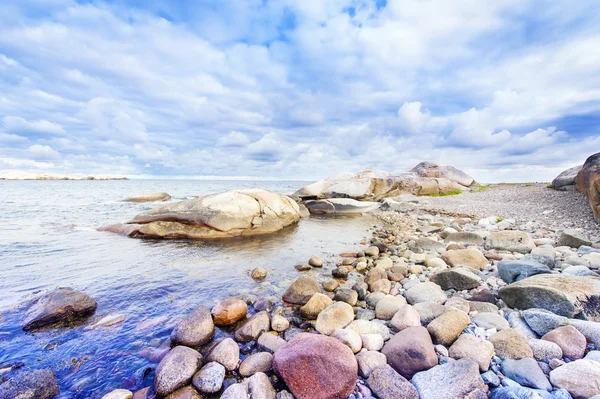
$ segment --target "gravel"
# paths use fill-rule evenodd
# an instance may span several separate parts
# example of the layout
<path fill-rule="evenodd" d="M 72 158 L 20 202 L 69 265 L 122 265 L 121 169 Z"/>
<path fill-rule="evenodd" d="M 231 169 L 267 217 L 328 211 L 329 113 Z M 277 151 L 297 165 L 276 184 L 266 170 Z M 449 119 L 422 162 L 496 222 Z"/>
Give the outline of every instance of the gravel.
<path fill-rule="evenodd" d="M 486 186 L 481 192 L 467 192 L 459 195 L 434 197 L 427 197 L 421 201 L 424 208 L 441 210 L 458 213 L 471 214 L 481 217 L 495 216 L 507 219 L 512 218 L 519 224 L 534 221 L 554 229 L 579 228 L 589 231 L 598 230 L 600 226 L 595 222 L 587 200 L 583 194 L 575 191 L 557 191 L 547 187 L 547 183 L 533 183 L 531 184 L 498 184 Z"/>

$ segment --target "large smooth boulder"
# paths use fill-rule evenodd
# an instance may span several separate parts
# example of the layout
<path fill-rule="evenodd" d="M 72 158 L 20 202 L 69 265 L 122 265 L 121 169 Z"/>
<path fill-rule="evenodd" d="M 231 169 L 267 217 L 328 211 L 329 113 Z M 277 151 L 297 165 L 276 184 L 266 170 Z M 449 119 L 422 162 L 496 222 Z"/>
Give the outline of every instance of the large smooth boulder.
<path fill-rule="evenodd" d="M 381 352 L 386 356 L 388 363 L 399 373 L 406 378 L 410 378 L 417 372 L 431 368 L 438 364 L 438 359 L 430 335 L 426 328 L 422 327 L 411 327 L 403 330 L 396 334 L 386 343 Z"/>
<path fill-rule="evenodd" d="M 585 162 L 582 168 L 578 173 L 576 179 L 576 184 L 577 190 L 585 194 L 586 195 L 594 216 L 597 222 L 600 222 L 600 153 L 596 153 L 588 158 Z"/>
<path fill-rule="evenodd" d="M 230 191 L 209 195 L 188 200 L 166 204 L 142 213 L 136 216 L 128 223 L 140 225 L 135 237 L 146 238 L 184 238 L 201 239 L 261 235 L 275 232 L 298 221 L 301 216 L 300 208 L 296 202 L 286 196 L 256 189 Z"/>
<path fill-rule="evenodd" d="M 519 309 L 539 308 L 548 310 L 556 314 L 570 318 L 579 315 L 593 321 L 600 321 L 600 278 L 589 276 L 577 276 L 546 274 L 539 274 L 501 288 L 498 293 L 502 299 L 509 307 Z"/>
<path fill-rule="evenodd" d="M 454 399 L 468 397 L 482 397 L 479 395 L 475 395 L 475 391 L 480 391 L 484 396 L 487 391 L 487 386 L 479 374 L 479 365 L 474 361 L 468 358 L 464 358 L 459 360 L 449 362 L 418 373 L 413 377 L 411 381 L 418 391 L 420 399 Z M 469 395 L 473 392 L 473 396 Z"/>
<path fill-rule="evenodd" d="M 304 333 L 299 333 L 276 352 L 273 358 L 273 369 L 284 381 L 296 399 L 330 399 L 347 398 L 353 391 L 357 381 L 358 365 L 352 350 L 336 339 L 323 335 Z"/>
<path fill-rule="evenodd" d="M 95 311 L 97 307 L 96 301 L 84 293 L 68 288 L 61 287 L 42 295 L 31 302 L 25 316 L 25 321 L 23 326 L 23 330 L 28 331 L 54 325 L 64 325 L 92 315 Z"/>
<path fill-rule="evenodd" d="M 166 396 L 180 388 L 190 384 L 194 375 L 200 368 L 202 361 L 202 357 L 200 353 L 190 348 L 183 346 L 176 346 L 168 352 L 166 356 L 162 359 L 156 369 L 154 379 L 154 390 L 158 396 Z"/>
<path fill-rule="evenodd" d="M 509 284 L 519 281 L 531 276 L 541 274 L 550 274 L 551 270 L 546 265 L 530 260 L 505 260 L 498 263 L 498 273 L 505 282 Z"/>
<path fill-rule="evenodd" d="M 600 394 L 600 363 L 585 359 L 581 359 L 561 366 L 555 369 L 550 372 L 550 382 L 556 387 L 565 389 L 576 399 L 590 398 Z"/>
<path fill-rule="evenodd" d="M 552 188 L 556 190 L 563 191 L 572 191 L 576 190 L 576 178 L 583 165 L 579 165 L 568 169 L 560 173 L 552 182 Z"/>
<path fill-rule="evenodd" d="M 130 197 L 124 200 L 124 202 L 133 202 L 137 203 L 150 202 L 163 202 L 168 201 L 172 198 L 168 193 L 164 192 L 158 192 L 156 193 L 146 194 L 135 196 Z"/>
<path fill-rule="evenodd" d="M 171 334 L 171 341 L 176 345 L 183 345 L 191 347 L 197 347 L 206 343 L 213 337 L 215 328 L 210 309 L 204 305 L 200 305 L 189 314 L 182 319 L 173 330 Z"/>
<path fill-rule="evenodd" d="M 462 171 L 450 165 L 432 162 L 421 162 L 410 171 L 422 177 L 433 178 L 443 178 L 448 179 L 466 187 L 472 186 L 475 182 L 473 178 Z"/>
<path fill-rule="evenodd" d="M 367 383 L 370 389 L 381 399 L 420 399 L 416 389 L 409 381 L 399 374 L 390 366 L 386 364 L 373 370 L 368 378 Z"/>
<path fill-rule="evenodd" d="M 43 369 L 42 370 L 20 371 L 3 382 L 0 386 L 0 399 L 52 399 L 60 393 L 56 376 L 50 369 Z"/>
<path fill-rule="evenodd" d="M 303 202 L 311 214 L 356 214 L 372 212 L 379 209 L 381 205 L 379 202 L 360 201 L 349 198 L 330 198 L 332 199 L 310 200 Z"/>

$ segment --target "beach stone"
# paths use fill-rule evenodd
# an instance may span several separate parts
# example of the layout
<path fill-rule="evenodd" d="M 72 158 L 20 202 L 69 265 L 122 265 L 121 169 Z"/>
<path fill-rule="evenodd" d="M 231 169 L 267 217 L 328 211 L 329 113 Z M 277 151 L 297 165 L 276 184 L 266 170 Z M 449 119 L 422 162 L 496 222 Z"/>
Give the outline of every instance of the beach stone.
<path fill-rule="evenodd" d="M 400 308 L 406 305 L 406 300 L 401 295 L 395 296 L 387 295 L 379 301 L 378 301 L 375 308 L 376 316 L 378 319 L 385 320 L 390 320 Z"/>
<path fill-rule="evenodd" d="M 240 352 L 238 344 L 231 338 L 225 338 L 218 343 L 210 352 L 207 356 L 207 361 L 212 362 L 217 362 L 224 366 L 228 372 L 236 369 L 239 361 L 239 354 Z"/>
<path fill-rule="evenodd" d="M 330 279 L 324 282 L 323 283 L 323 287 L 327 292 L 331 292 L 336 291 L 334 290 L 340 286 L 340 285 L 338 281 L 334 279 Z"/>
<path fill-rule="evenodd" d="M 485 247 L 486 250 L 491 250 L 506 251 L 524 253 L 530 253 L 533 248 L 535 248 L 535 244 L 531 238 L 526 232 L 515 230 L 505 230 L 503 231 L 491 232 L 486 240 Z"/>
<path fill-rule="evenodd" d="M 317 256 L 313 256 L 309 259 L 308 263 L 310 266 L 315 267 L 322 267 L 323 265 L 323 261 L 321 257 Z"/>
<path fill-rule="evenodd" d="M 528 326 L 534 331 L 541 336 L 559 327 L 570 324 L 569 318 L 557 315 L 544 309 L 536 309 L 534 308 L 523 311 L 523 317 Z"/>
<path fill-rule="evenodd" d="M 362 351 L 356 355 L 360 375 L 364 378 L 368 378 L 375 369 L 382 366 L 387 365 L 387 361 L 386 357 L 383 353 L 376 351 Z"/>
<path fill-rule="evenodd" d="M 550 382 L 556 387 L 565 389 L 576 399 L 590 398 L 596 395 L 600 394 L 600 363 L 583 359 L 579 359 L 561 366 L 555 369 L 550 372 Z"/>
<path fill-rule="evenodd" d="M 268 352 L 259 352 L 250 355 L 243 360 L 239 367 L 239 374 L 244 377 L 248 377 L 258 372 L 268 372 L 272 367 L 272 363 L 273 355 Z"/>
<path fill-rule="evenodd" d="M 227 298 L 218 302 L 213 308 L 211 312 L 215 326 L 227 326 L 232 325 L 245 318 L 248 310 L 245 302 L 238 298 Z"/>
<path fill-rule="evenodd" d="M 365 299 L 367 305 L 373 308 L 375 308 L 378 302 L 384 298 L 387 295 L 381 292 L 374 292 L 369 294 L 368 294 Z"/>
<path fill-rule="evenodd" d="M 391 319 L 390 324 L 396 331 L 401 331 L 407 328 L 412 327 L 416 327 L 421 325 L 421 321 L 419 313 L 415 310 L 413 306 L 406 304 L 401 306 Z"/>
<path fill-rule="evenodd" d="M 431 281 L 437 284 L 444 290 L 454 289 L 459 291 L 472 289 L 477 287 L 482 283 L 482 279 L 476 274 L 471 271 L 474 269 L 463 267 L 454 267 L 456 268 L 441 271 L 430 277 Z"/>
<path fill-rule="evenodd" d="M 365 253 L 365 256 L 369 256 L 373 257 L 378 256 L 380 251 L 378 247 L 376 246 L 371 246 L 362 251 Z"/>
<path fill-rule="evenodd" d="M 499 309 L 498 308 L 495 304 L 487 302 L 469 301 L 470 312 L 482 312 L 497 313 Z"/>
<path fill-rule="evenodd" d="M 236 331 L 234 335 L 236 341 L 241 342 L 246 342 L 253 341 L 257 340 L 261 333 L 269 330 L 270 324 L 270 320 L 269 313 L 265 311 L 262 311 L 257 313 L 250 318 L 241 325 Z"/>
<path fill-rule="evenodd" d="M 462 311 L 468 314 L 470 311 L 470 306 L 469 301 L 468 301 L 461 297 L 457 296 L 453 297 L 451 297 L 446 301 L 444 305 L 446 308 L 450 308 Z"/>
<path fill-rule="evenodd" d="M 474 361 L 468 358 L 464 358 L 459 360 L 449 362 L 415 374 L 411 381 L 416 388 L 420 399 L 451 399 L 467 397 L 482 397 L 475 395 L 477 391 L 487 392 L 487 386 L 484 382 L 479 373 L 479 365 Z"/>
<path fill-rule="evenodd" d="M 569 266 L 562 271 L 563 274 L 566 274 L 576 276 L 588 276 L 593 275 L 593 273 L 591 269 L 590 269 L 586 266 Z"/>
<path fill-rule="evenodd" d="M 430 335 L 426 328 L 422 327 L 410 327 L 399 332 L 392 337 L 383 347 L 382 352 L 386 357 L 389 364 L 399 373 L 406 378 L 410 378 L 416 373 L 420 371 L 428 369 L 438 364 L 438 360 Z"/>
<path fill-rule="evenodd" d="M 367 384 L 374 394 L 381 399 L 420 399 L 416 389 L 409 381 L 399 374 L 390 366 L 386 364 L 373 370 L 369 377 L 368 376 Z"/>
<path fill-rule="evenodd" d="M 556 314 L 570 318 L 580 314 L 589 320 L 600 321 L 600 278 L 549 274 L 539 274 L 501 288 L 498 293 L 502 299 L 509 307 L 519 309 L 539 308 L 548 310 Z"/>
<path fill-rule="evenodd" d="M 362 348 L 363 343 L 360 335 L 354 331 L 346 329 L 336 329 L 331 336 L 337 339 L 344 344 L 350 348 L 354 353 L 358 353 Z"/>
<path fill-rule="evenodd" d="M 377 267 L 385 269 L 390 269 L 393 265 L 393 261 L 389 258 L 385 257 L 387 258 L 381 258 L 376 261 L 375 264 Z"/>
<path fill-rule="evenodd" d="M 553 342 L 539 339 L 529 339 L 528 342 L 533 352 L 534 358 L 539 361 L 548 361 L 552 359 L 562 359 L 563 357 L 562 349 L 558 345 Z"/>
<path fill-rule="evenodd" d="M 173 330 L 170 337 L 171 340 L 174 345 L 182 345 L 192 347 L 198 347 L 210 341 L 214 334 L 214 324 L 210 309 L 204 305 L 200 305 L 194 309 L 191 313 L 184 317 L 176 326 Z"/>
<path fill-rule="evenodd" d="M 595 361 L 600 363 L 600 350 L 591 350 L 593 351 L 589 351 L 584 358 L 586 360 L 590 360 Z"/>
<path fill-rule="evenodd" d="M 174 392 L 166 397 L 165 399 L 203 399 L 200 393 L 192 386 L 186 386 L 179 389 Z M 146 392 L 143 396 L 139 396 L 139 399 L 145 399 L 148 397 Z M 133 399 L 138 399 L 137 395 L 139 391 L 133 396 Z"/>
<path fill-rule="evenodd" d="M 312 270 L 312 268 L 310 265 L 306 264 L 298 264 L 294 266 L 295 269 L 302 272 Z"/>
<path fill-rule="evenodd" d="M 319 314 L 316 321 L 316 330 L 325 335 L 331 335 L 336 329 L 345 327 L 354 320 L 354 312 L 352 306 L 344 302 L 335 302 L 321 312 Z"/>
<path fill-rule="evenodd" d="M 354 320 L 345 328 L 353 331 L 360 335 L 369 334 L 380 334 L 385 341 L 390 338 L 390 333 L 388 327 L 383 324 L 372 321 L 364 320 Z"/>
<path fill-rule="evenodd" d="M 557 247 L 564 246 L 574 248 L 578 248 L 583 245 L 584 246 L 591 246 L 592 242 L 581 232 L 577 230 L 573 229 L 567 229 L 562 231 L 560 236 L 557 242 Z"/>
<path fill-rule="evenodd" d="M 247 390 L 247 384 L 239 383 L 235 383 L 226 388 L 222 395 L 221 395 L 220 399 L 248 399 L 249 397 Z"/>
<path fill-rule="evenodd" d="M 459 249 L 449 250 L 441 254 L 442 259 L 446 263 L 452 267 L 466 266 L 467 267 L 478 270 L 482 269 L 488 262 L 487 258 L 476 248 L 468 248 L 464 249 Z"/>
<path fill-rule="evenodd" d="M 349 348 L 334 338 L 322 335 L 303 333 L 299 333 L 275 353 L 273 360 L 273 369 L 284 381 L 296 399 L 326 399 L 347 398 L 354 390 L 357 380 L 358 366 L 355 356 Z"/>
<path fill-rule="evenodd" d="M 369 285 L 369 290 L 374 293 L 379 292 L 386 294 L 389 294 L 391 290 L 391 285 L 392 287 L 391 281 L 390 281 L 386 279 L 384 281 L 383 279 L 374 282 Z"/>
<path fill-rule="evenodd" d="M 315 293 L 320 293 L 321 291 L 316 279 L 311 276 L 304 275 L 295 280 L 287 289 L 283 294 L 282 298 L 285 302 L 302 305 L 306 304 Z"/>
<path fill-rule="evenodd" d="M 95 311 L 97 307 L 96 301 L 84 293 L 66 287 L 62 287 L 53 290 L 42 295 L 33 300 L 29 305 L 25 315 L 25 321 L 22 327 L 24 331 L 29 331 L 55 325 L 64 325 L 92 315 Z"/>
<path fill-rule="evenodd" d="M 583 334 L 588 341 L 594 344 L 596 348 L 600 348 L 600 323 L 596 322 L 588 321 L 584 320 L 570 319 L 570 325 L 576 328 L 579 332 Z"/>
<path fill-rule="evenodd" d="M 458 337 L 469 324 L 469 317 L 463 312 L 456 310 L 450 310 L 436 318 L 427 325 L 427 329 L 434 338 L 437 343 L 446 346 L 450 346 Z"/>
<path fill-rule="evenodd" d="M 534 261 L 520 260 L 505 260 L 498 263 L 498 272 L 503 281 L 509 284 L 519 281 L 531 276 L 541 274 L 550 274 L 551 270 L 545 265 Z"/>
<path fill-rule="evenodd" d="M 477 313 L 471 316 L 471 321 L 479 327 L 487 330 L 493 328 L 499 331 L 510 327 L 508 321 L 503 317 L 496 313 L 484 312 L 480 312 L 482 313 Z"/>
<path fill-rule="evenodd" d="M 257 267 L 252 270 L 250 274 L 252 279 L 257 280 L 261 280 L 265 279 L 268 273 L 267 272 L 264 268 L 260 267 Z"/>
<path fill-rule="evenodd" d="M 428 257 L 425 261 L 425 266 L 430 268 L 439 269 L 446 269 L 448 266 L 444 260 L 440 258 L 436 257 Z"/>
<path fill-rule="evenodd" d="M 195 388 L 201 392 L 206 393 L 213 393 L 217 392 L 221 389 L 224 379 L 226 370 L 222 365 L 216 362 L 209 362 L 202 367 L 193 377 L 192 383 Z"/>
<path fill-rule="evenodd" d="M 494 353 L 494 346 L 488 341 L 481 339 L 469 334 L 461 334 L 457 340 L 451 345 L 448 351 L 448 354 L 451 358 L 456 359 L 469 358 L 475 361 L 479 366 L 480 371 L 484 372 L 488 370 Z"/>
<path fill-rule="evenodd" d="M 587 342 L 585 337 L 574 327 L 570 325 L 559 327 L 544 335 L 541 339 L 544 340 L 556 343 L 561 349 L 563 353 L 563 356 L 573 360 L 582 359 L 585 352 Z"/>
<path fill-rule="evenodd" d="M 369 351 L 379 351 L 383 347 L 384 343 L 382 336 L 378 334 L 364 334 L 360 336 L 362 343 L 363 348 Z"/>
<path fill-rule="evenodd" d="M 419 303 L 426 302 L 430 302 L 440 304 L 440 305 L 446 302 L 447 298 L 446 294 L 442 290 L 439 285 L 432 282 L 423 282 L 415 285 L 406 291 L 405 294 L 406 299 L 409 303 L 413 305 Z"/>
<path fill-rule="evenodd" d="M 424 251 L 432 252 L 436 252 L 440 253 L 445 251 L 445 247 L 444 243 L 439 242 L 429 238 L 422 237 L 415 240 L 414 248 Z"/>
<path fill-rule="evenodd" d="M 421 325 L 425 326 L 438 317 L 444 313 L 451 310 L 443 305 L 431 302 L 423 302 L 413 305 L 413 309 L 419 314 Z"/>
<path fill-rule="evenodd" d="M 349 270 L 347 267 L 343 266 L 339 267 L 338 267 L 332 270 L 332 275 L 334 278 L 345 279 L 347 278 L 349 274 Z"/>
<path fill-rule="evenodd" d="M 101 399 L 130 399 L 133 397 L 133 393 L 131 391 L 124 389 L 116 389 L 103 396 Z"/>
<path fill-rule="evenodd" d="M 185 346 L 176 346 L 170 350 L 160 362 L 155 370 L 154 383 L 154 390 L 158 396 L 166 396 L 185 386 L 190 384 L 194 375 L 200 367 L 202 362 L 202 357 L 200 353 L 192 349 Z"/>
<path fill-rule="evenodd" d="M 284 345 L 286 341 L 273 333 L 265 332 L 260 335 L 257 341 L 258 346 L 261 348 L 271 352 L 276 352 L 280 347 Z"/>
<path fill-rule="evenodd" d="M 248 390 L 250 394 L 252 399 L 276 399 L 277 393 L 267 375 L 261 372 L 257 372 L 248 379 Z"/>
<path fill-rule="evenodd" d="M 446 236 L 445 241 L 447 244 L 452 243 L 467 245 L 483 246 L 484 240 L 482 236 L 476 233 L 470 232 L 454 232 Z"/>
<path fill-rule="evenodd" d="M 271 322 L 271 329 L 277 332 L 282 332 L 288 329 L 290 325 L 290 323 L 288 319 L 280 314 L 276 314 L 278 313 L 272 315 Z"/>
<path fill-rule="evenodd" d="M 527 341 L 524 335 L 523 335 L 513 328 L 509 328 L 498 332 L 490 336 L 489 340 L 493 345 L 497 356 L 502 359 L 511 359 L 532 358 L 533 354 L 532 350 Z"/>
<path fill-rule="evenodd" d="M 358 293 L 355 291 L 351 289 L 343 288 L 339 288 L 335 293 L 334 300 L 336 301 L 340 301 L 345 302 L 352 306 L 355 306 L 358 300 Z"/>
<path fill-rule="evenodd" d="M 387 271 L 387 275 L 388 279 L 389 280 L 393 282 L 398 282 L 404 280 L 405 276 L 403 274 L 399 273 L 395 273 L 390 270 L 392 269 L 388 269 Z"/>
<path fill-rule="evenodd" d="M 158 192 L 156 193 L 144 194 L 136 196 L 129 197 L 123 200 L 123 202 L 132 202 L 136 203 L 153 202 L 163 202 L 171 200 L 171 196 L 165 192 Z"/>
<path fill-rule="evenodd" d="M 502 374 L 523 386 L 549 391 L 552 391 L 552 386 L 534 359 L 530 358 L 525 358 L 516 360 L 512 359 L 507 359 L 502 362 Z"/>
<path fill-rule="evenodd" d="M 49 369 L 42 369 L 38 370 L 28 370 L 26 371 L 20 370 L 0 384 L 0 399 L 52 399 L 57 396 L 60 392 L 57 379 L 53 371 Z"/>
<path fill-rule="evenodd" d="M 300 308 L 300 313 L 305 317 L 312 320 L 316 319 L 319 313 L 325 309 L 333 304 L 332 298 L 320 293 L 315 293 L 309 300 L 305 305 Z"/>
<path fill-rule="evenodd" d="M 387 280 L 387 271 L 384 269 L 380 267 L 374 267 L 369 270 L 365 278 L 365 284 L 366 282 L 369 286 L 370 285 L 376 281 L 381 280 Z"/>
<path fill-rule="evenodd" d="M 509 323 L 512 328 L 518 331 L 522 334 L 528 339 L 535 339 L 539 338 L 537 334 L 533 331 L 521 316 L 519 311 L 515 311 L 508 313 L 507 318 Z"/>

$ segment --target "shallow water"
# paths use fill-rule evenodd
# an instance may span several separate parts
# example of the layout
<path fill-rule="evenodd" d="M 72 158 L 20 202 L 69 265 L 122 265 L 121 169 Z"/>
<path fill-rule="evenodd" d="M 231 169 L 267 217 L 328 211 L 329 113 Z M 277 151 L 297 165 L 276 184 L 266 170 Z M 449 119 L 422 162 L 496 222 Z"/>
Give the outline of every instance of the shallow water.
<path fill-rule="evenodd" d="M 151 385 L 153 373 L 160 350 L 155 349 L 167 339 L 174 322 L 182 315 L 199 304 L 212 305 L 217 299 L 246 292 L 258 294 L 280 294 L 288 282 L 300 274 L 292 267 L 298 263 L 304 263 L 313 255 L 331 256 L 340 252 L 354 250 L 375 223 L 371 218 L 341 218 L 309 217 L 275 235 L 215 242 L 169 241 L 142 241 L 95 230 L 99 226 L 126 221 L 138 213 L 157 205 L 125 203 L 118 200 L 137 194 L 166 191 L 176 200 L 236 188 L 258 187 L 281 193 L 290 193 L 303 186 L 306 182 L 130 180 L 126 181 L 0 181 L 0 213 L 2 220 L 0 227 L 0 369 L 7 365 L 22 364 L 26 368 L 51 368 L 57 375 L 61 389 L 61 398 L 98 398 L 115 388 L 139 389 Z M 26 303 L 37 291 L 67 286 L 87 293 L 98 302 L 98 308 L 91 320 L 79 327 L 30 333 L 20 331 Z M 84 328 L 92 321 L 111 314 L 125 314 L 127 321 L 115 326 L 90 330 Z M 260 265 L 270 272 L 265 282 L 255 282 L 248 275 L 248 271 Z"/>

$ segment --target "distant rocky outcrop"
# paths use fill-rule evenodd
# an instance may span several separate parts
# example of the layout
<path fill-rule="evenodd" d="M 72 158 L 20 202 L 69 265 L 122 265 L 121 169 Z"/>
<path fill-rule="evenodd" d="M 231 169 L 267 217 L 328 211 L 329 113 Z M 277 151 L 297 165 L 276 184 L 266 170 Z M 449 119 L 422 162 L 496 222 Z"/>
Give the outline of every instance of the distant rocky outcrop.
<path fill-rule="evenodd" d="M 140 238 L 183 238 L 202 239 L 260 235 L 275 232 L 299 221 L 303 213 L 298 204 L 289 197 L 258 189 L 230 191 L 167 204 L 152 209 L 136 216 L 128 223 L 137 226 L 132 230 L 127 230 L 127 235 Z M 104 229 L 110 231 L 117 231 L 126 230 L 113 227 Z"/>
<path fill-rule="evenodd" d="M 79 177 L 75 176 L 59 174 L 42 173 L 11 170 L 0 171 L 0 180 L 128 180 L 128 178 L 123 176 L 101 175 Z"/>
<path fill-rule="evenodd" d="M 164 202 L 168 201 L 172 198 L 168 193 L 164 192 L 159 192 L 157 193 L 146 194 L 130 197 L 125 199 L 124 202 L 133 202 L 137 203 L 150 202 Z"/>
<path fill-rule="evenodd" d="M 600 152 L 588 157 L 581 169 L 578 173 L 576 179 L 576 184 L 577 190 L 585 194 L 586 195 L 595 218 L 597 222 L 600 222 Z"/>
<path fill-rule="evenodd" d="M 563 191 L 576 191 L 576 177 L 580 170 L 582 169 L 583 165 L 579 165 L 568 169 L 560 173 L 552 182 L 552 188 L 556 190 Z"/>
<path fill-rule="evenodd" d="M 361 201 L 379 201 L 385 198 L 397 196 L 402 194 L 427 195 L 440 195 L 463 191 L 475 184 L 474 179 L 465 173 L 449 165 L 440 164 L 431 162 L 422 162 L 408 172 L 396 173 L 368 170 L 355 173 L 344 173 L 335 175 L 328 178 L 311 184 L 297 191 L 294 195 L 303 200 L 314 200 L 334 198 L 349 198 Z"/>

